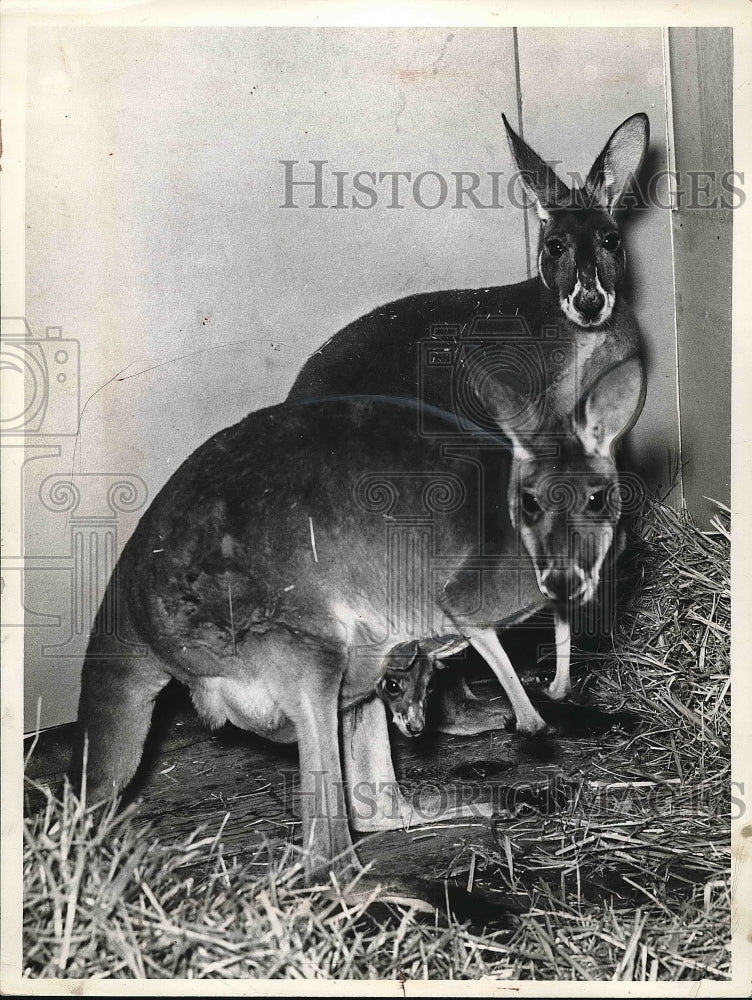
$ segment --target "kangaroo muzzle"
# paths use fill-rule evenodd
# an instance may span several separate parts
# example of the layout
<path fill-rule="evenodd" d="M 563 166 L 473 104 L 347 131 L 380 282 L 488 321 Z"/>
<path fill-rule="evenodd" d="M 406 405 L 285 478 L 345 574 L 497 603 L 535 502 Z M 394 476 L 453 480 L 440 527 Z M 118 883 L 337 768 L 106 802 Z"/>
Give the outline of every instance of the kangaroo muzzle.
<path fill-rule="evenodd" d="M 576 564 L 566 568 L 549 568 L 541 575 L 540 588 L 545 596 L 558 603 L 565 603 L 577 600 L 588 599 L 592 590 L 590 577 Z"/>
<path fill-rule="evenodd" d="M 421 713 L 419 714 L 410 709 L 405 715 L 396 713 L 393 716 L 393 720 L 404 736 L 411 738 L 419 736 L 423 731 L 425 727 L 425 716 Z"/>
<path fill-rule="evenodd" d="M 583 288 L 574 296 L 573 303 L 578 312 L 586 319 L 590 321 L 597 319 L 600 315 L 606 303 L 605 297 L 596 287 L 590 288 Z"/>
<path fill-rule="evenodd" d="M 411 736 L 416 736 L 420 734 L 425 727 L 425 713 L 416 707 L 412 705 L 408 710 L 405 720 L 405 734 Z"/>
<path fill-rule="evenodd" d="M 597 270 L 589 269 L 578 270 L 577 279 L 573 289 L 567 297 L 561 299 L 561 307 L 566 316 L 575 323 L 586 327 L 599 325 L 609 319 L 615 304 L 615 292 L 606 290 L 600 282 Z"/>

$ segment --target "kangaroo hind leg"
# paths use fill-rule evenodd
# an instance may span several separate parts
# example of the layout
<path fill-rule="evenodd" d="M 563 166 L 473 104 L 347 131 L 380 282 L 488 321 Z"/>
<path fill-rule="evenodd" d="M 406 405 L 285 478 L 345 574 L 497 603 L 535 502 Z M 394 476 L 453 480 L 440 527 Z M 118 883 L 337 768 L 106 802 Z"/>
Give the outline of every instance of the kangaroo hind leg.
<path fill-rule="evenodd" d="M 293 638 L 279 635 L 264 644 L 264 681 L 284 716 L 293 723 L 298 744 L 300 773 L 300 809 L 302 824 L 302 838 L 308 877 L 312 879 L 330 870 L 343 877 L 351 877 L 361 869 L 350 834 L 339 743 L 338 698 L 346 663 L 345 651 L 322 647 L 312 641 L 302 645 Z"/>
<path fill-rule="evenodd" d="M 376 697 L 342 713 L 342 739 L 343 759 L 353 828 L 359 832 L 371 832 L 379 830 L 400 829 L 409 824 L 412 809 L 399 788 L 392 761 L 389 735 L 384 704 Z"/>
<path fill-rule="evenodd" d="M 492 815 L 491 803 L 482 802 L 454 804 L 449 801 L 450 796 L 436 790 L 432 781 L 429 788 L 421 789 L 414 803 L 407 800 L 399 786 L 393 765 L 384 704 L 380 700 L 374 699 L 343 714 L 343 760 L 348 789 L 353 828 L 359 832 L 372 832 L 407 828 L 418 825 L 454 820 L 486 818 Z"/>

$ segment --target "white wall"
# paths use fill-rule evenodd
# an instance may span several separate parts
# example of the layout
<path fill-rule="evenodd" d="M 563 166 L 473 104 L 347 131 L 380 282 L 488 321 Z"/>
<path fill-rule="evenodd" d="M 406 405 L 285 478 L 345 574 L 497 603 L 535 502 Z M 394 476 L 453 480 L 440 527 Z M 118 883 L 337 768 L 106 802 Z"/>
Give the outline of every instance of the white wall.
<path fill-rule="evenodd" d="M 80 342 L 82 415 L 78 437 L 37 438 L 60 447 L 59 456 L 29 453 L 25 472 L 27 554 L 39 561 L 28 576 L 24 602 L 29 612 L 59 617 L 60 625 L 28 617 L 26 703 L 29 726 L 41 695 L 43 726 L 74 718 L 82 649 L 96 602 L 86 581 L 73 585 L 72 527 L 121 547 L 137 522 L 138 511 L 114 513 L 105 496 L 117 478 L 143 479 L 152 497 L 178 465 L 205 437 L 254 409 L 283 399 L 305 357 L 340 326 L 375 305 L 414 291 L 515 281 L 528 274 L 523 214 L 516 210 L 421 209 L 409 198 L 405 209 L 389 209 L 385 198 L 373 210 L 283 210 L 283 159 L 326 159 L 333 170 L 485 171 L 512 169 L 500 119 L 503 110 L 516 122 L 515 38 L 511 29 L 67 29 L 30 32 L 27 135 L 27 318 L 36 336 L 52 324 Z M 563 159 L 565 168 L 585 171 L 615 126 L 636 110 L 648 111 L 660 164 L 665 132 L 660 31 L 552 32 L 527 30 L 518 33 L 524 135 L 544 157 Z M 643 452 L 660 455 L 676 442 L 675 366 L 668 219 L 658 211 L 634 224 L 629 237 L 637 309 L 649 344 L 652 391 L 635 435 Z M 50 474 L 69 479 L 73 468 L 84 496 L 76 511 L 52 511 L 37 498 Z M 101 550 L 96 554 L 100 584 L 107 565 Z M 81 632 L 62 648 L 71 631 L 72 614 Z"/>

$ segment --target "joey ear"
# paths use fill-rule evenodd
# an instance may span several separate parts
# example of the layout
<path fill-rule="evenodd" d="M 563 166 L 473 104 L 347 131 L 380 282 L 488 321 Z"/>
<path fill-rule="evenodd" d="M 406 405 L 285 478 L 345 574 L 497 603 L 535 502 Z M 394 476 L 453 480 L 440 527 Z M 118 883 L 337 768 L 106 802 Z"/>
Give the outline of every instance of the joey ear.
<path fill-rule="evenodd" d="M 645 379 L 641 360 L 633 358 L 611 369 L 601 376 L 584 399 L 583 414 L 576 427 L 576 432 L 587 454 L 609 458 L 618 439 L 630 429 L 641 412 L 645 397 Z"/>
<path fill-rule="evenodd" d="M 630 117 L 615 130 L 592 166 L 584 185 L 584 190 L 610 212 L 614 210 L 632 178 L 638 171 L 649 143 L 649 121 L 646 114 L 640 112 Z"/>
<path fill-rule="evenodd" d="M 542 160 L 515 132 L 510 126 L 506 116 L 502 113 L 502 117 L 514 162 L 519 172 L 521 181 L 526 192 L 533 200 L 538 215 L 542 222 L 546 222 L 550 216 L 550 209 L 559 205 L 565 205 L 571 203 L 571 193 L 569 188 L 564 184 L 551 167 Z"/>

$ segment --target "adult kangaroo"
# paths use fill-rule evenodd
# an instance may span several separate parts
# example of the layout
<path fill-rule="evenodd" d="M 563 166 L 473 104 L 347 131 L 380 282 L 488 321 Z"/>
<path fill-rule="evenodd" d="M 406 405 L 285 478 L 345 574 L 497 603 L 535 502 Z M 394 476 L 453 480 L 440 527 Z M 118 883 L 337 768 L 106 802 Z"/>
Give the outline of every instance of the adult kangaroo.
<path fill-rule="evenodd" d="M 591 597 L 619 515 L 620 496 L 612 446 L 633 420 L 641 392 L 640 366 L 633 360 L 604 375 L 566 421 L 546 420 L 545 433 L 531 438 L 513 424 L 500 432 L 461 430 L 455 417 L 410 401 L 359 398 L 282 405 L 256 412 L 210 439 L 185 461 L 152 502 L 120 556 L 93 628 L 83 668 L 79 712 L 79 742 L 72 769 L 75 778 L 88 737 L 87 780 L 95 798 L 128 785 L 140 762 L 156 696 L 172 677 L 187 685 L 200 716 L 213 728 L 228 722 L 269 738 L 299 744 L 303 841 L 311 850 L 311 872 L 322 865 L 343 872 L 358 866 L 347 821 L 360 830 L 395 828 L 409 820 L 411 809 L 399 791 L 391 759 L 385 709 L 373 692 L 386 655 L 396 644 L 452 634 L 468 640 L 489 664 L 507 692 L 520 730 L 533 733 L 546 726 L 531 704 L 495 633 L 498 622 L 523 617 L 550 602 L 564 604 Z M 556 487 L 563 482 L 575 488 L 580 528 L 590 540 L 574 552 Z M 553 437 L 559 444 L 555 458 L 545 443 Z"/>
<path fill-rule="evenodd" d="M 355 394 L 382 394 L 419 399 L 477 423 L 495 402 L 494 383 L 516 377 L 520 390 L 530 397 L 540 397 L 559 417 L 568 414 L 604 371 L 640 353 L 639 326 L 620 294 L 627 260 L 615 212 L 621 197 L 641 163 L 650 138 L 647 115 L 638 113 L 625 120 L 613 133 L 592 166 L 582 187 L 570 188 L 512 129 L 502 115 L 516 166 L 525 189 L 532 198 L 541 223 L 537 276 L 516 284 L 474 289 L 451 289 L 417 294 L 380 306 L 337 332 L 306 361 L 287 398 L 291 400 Z"/>
<path fill-rule="evenodd" d="M 461 421 L 499 429 L 513 420 L 522 430 L 529 416 L 528 433 L 534 432 L 542 412 L 550 419 L 565 418 L 584 398 L 603 373 L 629 359 L 640 359 L 641 347 L 638 324 L 621 293 L 627 258 L 617 220 L 619 201 L 640 166 L 649 143 L 649 120 L 643 112 L 627 118 L 611 135 L 580 187 L 568 187 L 511 127 L 502 115 L 514 161 L 524 188 L 532 199 L 540 221 L 537 276 L 516 284 L 475 289 L 444 290 L 413 295 L 379 307 L 340 330 L 307 360 L 288 395 L 289 400 L 375 393 L 414 398 L 455 414 Z M 570 695 L 569 661 L 570 629 L 566 614 L 555 615 L 557 674 L 547 693 L 557 701 Z M 527 412 L 505 413 L 501 407 L 510 395 L 498 391 L 498 386 L 517 386 L 518 395 L 534 404 Z M 456 706 L 447 702 L 444 713 L 449 719 L 461 715 Z"/>

